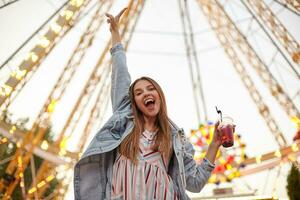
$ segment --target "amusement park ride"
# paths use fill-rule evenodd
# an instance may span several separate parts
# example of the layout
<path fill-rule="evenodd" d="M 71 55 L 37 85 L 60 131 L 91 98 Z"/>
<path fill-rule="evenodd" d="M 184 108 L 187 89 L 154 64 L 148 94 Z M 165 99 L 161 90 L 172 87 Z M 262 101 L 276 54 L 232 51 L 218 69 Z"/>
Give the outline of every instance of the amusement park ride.
<path fill-rule="evenodd" d="M 70 0 L 61 6 L 40 28 L 39 33 L 44 33 L 39 41 L 28 53 L 18 66 L 10 70 L 8 78 L 0 81 L 0 110 L 1 114 L 0 129 L 0 150 L 9 146 L 13 146 L 13 153 L 9 156 L 0 151 L 1 165 L 6 167 L 0 178 L 0 198 L 5 199 L 11 199 L 15 191 L 19 189 L 23 198 L 36 199 L 62 199 L 71 181 L 70 174 L 65 172 L 72 170 L 75 163 L 80 157 L 88 139 L 93 132 L 93 128 L 103 119 L 109 99 L 110 77 L 110 57 L 109 53 L 110 41 L 105 44 L 91 73 L 70 113 L 61 131 L 52 138 L 48 137 L 52 121 L 52 117 L 56 110 L 56 106 L 64 96 L 88 50 L 93 44 L 97 32 L 105 22 L 104 13 L 109 12 L 115 0 Z M 281 131 L 273 117 L 269 107 L 256 87 L 245 66 L 245 62 L 254 69 L 282 109 L 290 119 L 294 121 L 300 131 L 300 117 L 299 108 L 269 70 L 267 64 L 258 54 L 243 32 L 239 28 L 224 8 L 222 2 L 218 0 L 195 0 L 207 20 L 241 80 L 278 145 L 279 150 L 254 157 L 245 156 L 245 145 L 240 137 L 236 135 L 236 146 L 242 153 L 238 155 L 232 150 L 218 153 L 217 166 L 209 182 L 214 183 L 226 181 L 262 171 L 278 165 L 283 162 L 296 162 L 300 154 L 299 130 L 294 139 L 294 143 L 290 144 Z M 95 11 L 86 27 L 82 32 L 78 43 L 69 58 L 65 58 L 67 62 L 30 128 L 24 128 L 10 118 L 9 109 L 11 105 L 34 76 L 47 57 L 80 20 L 92 5 Z M 242 4 L 266 35 L 273 43 L 278 52 L 284 59 L 295 76 L 300 80 L 300 46 L 297 42 L 264 1 L 243 0 Z M 194 39 L 192 26 L 187 1 L 183 0 L 178 0 L 180 11 L 187 57 L 192 82 L 195 101 L 205 103 L 201 87 L 201 78 L 199 70 L 199 62 L 195 52 L 196 46 Z M 143 0 L 128 0 L 128 11 L 122 19 L 120 25 L 121 34 L 123 38 L 125 49 L 127 49 L 145 4 Z M 195 103 L 199 121 L 207 121 L 197 129 L 191 132 L 190 138 L 196 149 L 195 159 L 199 161 L 204 157 L 205 146 L 209 143 L 213 128 L 206 117 L 200 120 L 200 110 L 199 103 Z M 70 138 L 75 137 L 73 133 L 84 113 L 90 113 L 76 145 L 76 151 L 70 151 L 66 149 L 66 143 Z M 277 0 L 273 1 L 296 15 L 300 16 L 300 0 Z M 10 62 L 17 59 L 18 52 L 27 44 L 25 43 L 1 65 L 1 71 L 10 68 Z M 26 183 L 24 176 L 26 170 L 31 171 L 30 183 Z M 37 167 L 35 157 L 43 158 L 41 162 Z M 7 6 L 15 1 L 6 1 L 1 7 Z M 55 188 L 51 194 L 46 191 L 51 187 Z M 205 105 L 202 109 L 206 114 Z"/>

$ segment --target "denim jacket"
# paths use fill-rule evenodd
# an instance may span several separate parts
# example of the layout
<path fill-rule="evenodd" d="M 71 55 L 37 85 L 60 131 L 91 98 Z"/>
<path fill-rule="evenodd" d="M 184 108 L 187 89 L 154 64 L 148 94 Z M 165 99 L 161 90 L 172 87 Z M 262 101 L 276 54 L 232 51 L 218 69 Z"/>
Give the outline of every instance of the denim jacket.
<path fill-rule="evenodd" d="M 74 170 L 74 191 L 76 200 L 95 200 L 110 199 L 111 189 L 112 171 L 117 152 L 117 148 L 125 137 L 132 131 L 134 126 L 133 117 L 129 95 L 129 88 L 131 83 L 131 79 L 127 68 L 125 51 L 120 42 L 110 49 L 112 57 L 112 65 L 111 98 L 113 110 L 113 114 L 110 118 L 97 133 L 92 140 L 80 159 L 76 164 Z M 173 179 L 174 187 L 178 195 L 178 198 L 184 200 L 190 199 L 184 191 L 199 192 L 204 187 L 214 167 L 206 158 L 200 165 L 196 164 L 193 158 L 194 150 L 190 142 L 185 139 L 183 130 L 178 128 L 170 119 L 172 139 L 173 153 L 170 160 L 168 171 L 169 176 Z"/>

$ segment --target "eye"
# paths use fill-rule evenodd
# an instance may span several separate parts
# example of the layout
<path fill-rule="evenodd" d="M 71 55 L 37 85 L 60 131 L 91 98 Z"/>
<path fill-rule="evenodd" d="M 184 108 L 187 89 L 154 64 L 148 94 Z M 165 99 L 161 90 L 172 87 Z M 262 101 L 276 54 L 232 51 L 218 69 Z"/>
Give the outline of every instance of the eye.
<path fill-rule="evenodd" d="M 155 87 L 154 86 L 150 86 L 149 88 L 148 86 L 148 90 L 153 91 L 151 90 L 155 90 Z"/>

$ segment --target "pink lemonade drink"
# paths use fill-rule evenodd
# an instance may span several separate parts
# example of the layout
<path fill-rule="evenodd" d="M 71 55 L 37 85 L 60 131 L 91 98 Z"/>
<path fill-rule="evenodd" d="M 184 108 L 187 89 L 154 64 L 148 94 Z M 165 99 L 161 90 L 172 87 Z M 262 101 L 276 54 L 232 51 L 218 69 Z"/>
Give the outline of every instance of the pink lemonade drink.
<path fill-rule="evenodd" d="M 219 126 L 220 126 L 221 136 L 222 146 L 228 148 L 226 147 L 230 147 L 234 145 L 234 141 L 233 134 L 234 130 L 233 129 L 233 122 L 232 118 L 228 117 L 223 117 L 222 121 Z"/>

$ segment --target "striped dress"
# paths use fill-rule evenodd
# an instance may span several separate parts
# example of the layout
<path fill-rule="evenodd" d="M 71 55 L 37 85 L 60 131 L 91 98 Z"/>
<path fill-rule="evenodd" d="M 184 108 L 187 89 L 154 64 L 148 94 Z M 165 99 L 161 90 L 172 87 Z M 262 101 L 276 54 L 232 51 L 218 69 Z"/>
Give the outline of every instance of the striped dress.
<path fill-rule="evenodd" d="M 169 160 L 164 158 L 158 151 L 153 151 L 152 148 L 155 142 L 155 134 L 146 130 L 141 134 L 140 141 L 140 152 L 138 158 L 138 164 L 134 165 L 130 160 L 123 156 L 119 154 L 114 164 L 113 169 L 112 190 L 111 199 L 118 200 L 170 200 L 177 199 L 177 195 L 173 188 L 173 183 L 171 177 L 167 174 L 168 164 Z"/>

